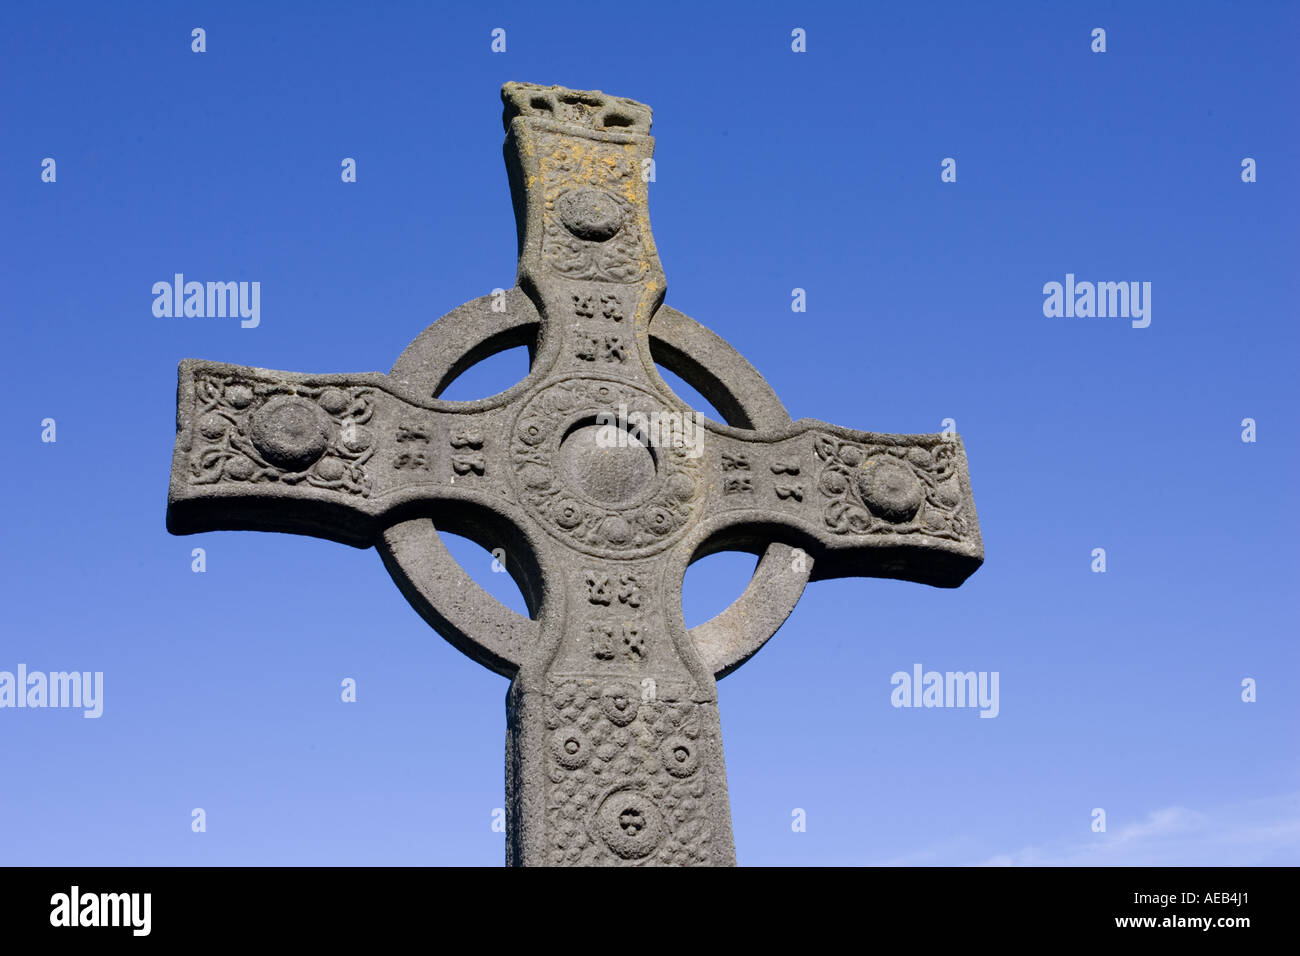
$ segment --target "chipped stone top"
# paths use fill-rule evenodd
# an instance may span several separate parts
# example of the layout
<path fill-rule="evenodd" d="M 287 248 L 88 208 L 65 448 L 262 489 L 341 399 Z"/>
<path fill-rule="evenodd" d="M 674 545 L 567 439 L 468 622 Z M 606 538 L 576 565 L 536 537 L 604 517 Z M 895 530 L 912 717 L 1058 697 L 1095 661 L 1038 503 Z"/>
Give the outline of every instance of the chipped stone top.
<path fill-rule="evenodd" d="M 504 84 L 501 94 L 504 105 L 503 124 L 508 132 L 513 118 L 520 116 L 540 118 L 588 130 L 602 132 L 608 131 L 648 134 L 651 126 L 652 109 L 647 105 L 628 98 L 611 96 L 599 91 L 581 91 L 558 86 L 543 86 L 526 83 L 513 82 Z"/>

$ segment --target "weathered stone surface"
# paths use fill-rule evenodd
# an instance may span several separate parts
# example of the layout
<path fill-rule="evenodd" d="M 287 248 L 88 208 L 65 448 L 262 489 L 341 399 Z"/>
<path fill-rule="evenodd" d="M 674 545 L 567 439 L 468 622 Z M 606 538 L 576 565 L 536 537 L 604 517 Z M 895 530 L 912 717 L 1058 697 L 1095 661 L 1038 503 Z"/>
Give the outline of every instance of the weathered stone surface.
<path fill-rule="evenodd" d="M 764 379 L 720 337 L 662 302 L 666 284 L 651 235 L 642 165 L 653 154 L 648 106 L 599 93 L 513 83 L 504 87 L 507 162 L 519 228 L 519 281 L 500 304 L 487 295 L 453 310 L 422 332 L 387 374 L 308 375 L 189 360 L 180 363 L 177 434 L 167 524 L 178 535 L 218 529 L 287 530 L 377 549 L 407 600 L 439 633 L 469 656 L 512 680 L 507 699 L 507 861 L 512 864 L 727 864 L 735 863 L 715 683 L 755 653 L 786 619 L 810 577 L 880 576 L 955 588 L 982 563 L 983 552 L 962 443 L 954 436 L 872 434 L 805 419 L 793 423 Z M 734 604 L 712 621 L 688 631 L 681 616 L 681 582 L 689 560 L 725 548 L 761 555 L 753 580 Z M 533 619 L 509 612 L 470 579 L 444 548 L 438 526 L 505 550 Z M 728 420 L 707 423 L 697 444 L 647 440 L 637 425 L 611 446 L 608 419 L 681 423 L 688 409 L 660 379 L 656 360 L 691 382 Z M 497 397 L 462 404 L 437 398 L 455 376 L 487 355 L 521 343 L 533 356 L 528 377 Z"/>

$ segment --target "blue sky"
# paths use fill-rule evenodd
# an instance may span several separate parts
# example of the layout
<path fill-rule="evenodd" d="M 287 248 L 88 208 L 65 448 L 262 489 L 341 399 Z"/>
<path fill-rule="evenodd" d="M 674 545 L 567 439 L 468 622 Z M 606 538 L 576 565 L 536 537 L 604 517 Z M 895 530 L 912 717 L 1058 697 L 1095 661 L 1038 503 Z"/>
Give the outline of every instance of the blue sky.
<path fill-rule="evenodd" d="M 0 419 L 8 450 L 0 573 L 0 669 L 103 671 L 105 712 L 1 708 L 0 864 L 500 864 L 505 681 L 463 657 L 408 608 L 374 553 L 303 537 L 238 532 L 174 538 L 163 528 L 179 359 L 193 357 L 304 372 L 382 371 L 436 317 L 515 278 L 515 232 L 501 149 L 499 86 L 508 79 L 602 90 L 653 105 L 657 143 L 650 209 L 671 303 L 724 336 L 765 374 L 793 414 L 883 432 L 937 432 L 952 417 L 966 442 L 987 563 L 955 592 L 877 579 L 813 583 L 779 635 L 719 688 L 737 854 L 741 864 L 1300 863 L 1296 514 L 1296 238 L 1294 4 L 573 5 L 546 15 L 541 4 L 54 4 L 0 13 L 5 129 L 0 156 L 5 357 L 14 403 Z M 261 282 L 261 323 L 153 316 L 151 286 L 174 275 Z M 891 707 L 891 674 L 924 668 L 1000 673 L 1000 713 Z M 1081 280 L 1151 282 L 1151 320 L 1045 318 L 1043 285 L 1069 275 Z M 704 622 L 741 592 L 754 559 L 727 553 L 698 562 L 686 576 L 686 623 Z M 446 397 L 474 399 L 504 389 L 527 370 L 523 355 L 505 354 L 465 375 Z M 456 540 L 453 552 L 484 586 L 517 610 L 523 601 L 477 545 Z M 357 183 L 340 182 L 341 158 L 357 159 Z M 342 678 L 357 679 L 358 702 L 339 701 Z M 207 572 L 191 572 L 191 548 L 206 548 Z M 207 52 L 191 52 L 191 28 L 206 29 Z M 790 312 L 794 287 L 807 290 L 807 313 Z M 207 811 L 207 833 L 190 832 L 194 807 Z M 792 29 L 807 30 L 807 52 L 791 52 Z M 957 182 L 940 182 L 945 157 L 957 161 Z M 490 52 L 495 27 L 506 29 L 506 53 Z M 1257 182 L 1242 182 L 1243 157 L 1257 161 Z M 56 182 L 41 182 L 43 158 L 56 159 Z M 1095 27 L 1106 29 L 1106 53 L 1090 50 Z M 791 831 L 793 809 L 806 810 L 807 832 Z M 1093 832 L 1093 808 L 1106 809 L 1107 832 Z"/>

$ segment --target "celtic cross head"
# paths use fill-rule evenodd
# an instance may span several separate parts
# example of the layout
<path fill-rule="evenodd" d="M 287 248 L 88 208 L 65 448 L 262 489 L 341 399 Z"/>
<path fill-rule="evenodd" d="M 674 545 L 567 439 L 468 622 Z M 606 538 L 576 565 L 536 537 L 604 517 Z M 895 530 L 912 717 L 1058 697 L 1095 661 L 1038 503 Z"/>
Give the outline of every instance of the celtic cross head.
<path fill-rule="evenodd" d="M 168 504 L 168 529 L 177 534 L 232 529 L 296 532 L 377 550 L 403 594 L 428 623 L 461 651 L 511 680 L 507 701 L 507 862 L 515 864 L 730 864 L 735 862 L 715 682 L 741 665 L 778 630 L 810 580 L 860 574 L 956 588 L 981 565 L 983 552 L 962 443 L 956 435 L 893 435 L 858 431 L 808 419 L 793 421 L 764 379 L 727 343 L 695 320 L 663 304 L 666 285 L 650 229 L 645 170 L 653 154 L 649 106 L 600 93 L 510 82 L 504 88 L 507 165 L 518 225 L 518 281 L 507 293 L 472 300 L 435 321 L 410 344 L 389 373 L 309 375 L 185 359 L 179 369 L 177 436 Z M 724 548 L 759 555 L 752 580 L 738 599 L 715 619 L 688 630 L 682 618 L 681 585 L 689 562 Z M 503 550 L 531 614 L 524 618 L 496 602 L 450 557 L 439 527 Z M 529 348 L 530 370 L 522 381 L 494 397 L 463 403 L 438 398 L 454 378 L 481 359 L 519 344 Z M 725 424 L 699 418 L 661 379 L 657 362 L 687 380 L 725 416 Z"/>

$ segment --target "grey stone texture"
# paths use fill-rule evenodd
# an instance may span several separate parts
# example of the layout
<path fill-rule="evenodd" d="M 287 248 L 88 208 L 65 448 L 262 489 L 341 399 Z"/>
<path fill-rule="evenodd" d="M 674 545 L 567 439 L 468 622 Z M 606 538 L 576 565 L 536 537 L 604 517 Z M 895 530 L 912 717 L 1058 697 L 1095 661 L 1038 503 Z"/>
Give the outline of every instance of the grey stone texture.
<path fill-rule="evenodd" d="M 651 233 L 642 163 L 653 155 L 649 106 L 606 94 L 510 82 L 503 89 L 506 158 L 518 227 L 518 281 L 506 294 L 469 301 L 432 324 L 411 343 L 389 373 L 307 375 L 194 360 L 180 363 L 177 432 L 166 524 L 176 534 L 236 529 L 302 533 L 376 550 L 414 610 L 458 649 L 511 681 L 507 697 L 507 863 L 521 865 L 723 865 L 735 863 L 715 682 L 741 665 L 778 630 L 810 579 L 870 575 L 956 588 L 981 565 L 983 552 L 962 442 L 954 435 L 879 435 L 789 416 L 763 377 L 718 335 L 663 302 L 665 281 Z M 665 422 L 690 411 L 657 374 L 656 361 L 691 383 L 727 418 L 706 422 L 698 449 L 631 439 L 611 447 L 600 440 L 599 416 L 639 412 Z M 713 620 L 687 631 L 680 606 L 683 575 L 690 560 L 722 549 L 748 550 L 761 558 L 743 595 Z M 488 596 L 449 555 L 438 527 L 501 549 L 533 616 L 525 619 Z M 522 343 L 531 351 L 527 378 L 496 396 L 472 402 L 444 402 L 437 397 L 460 372 L 491 354 Z"/>

